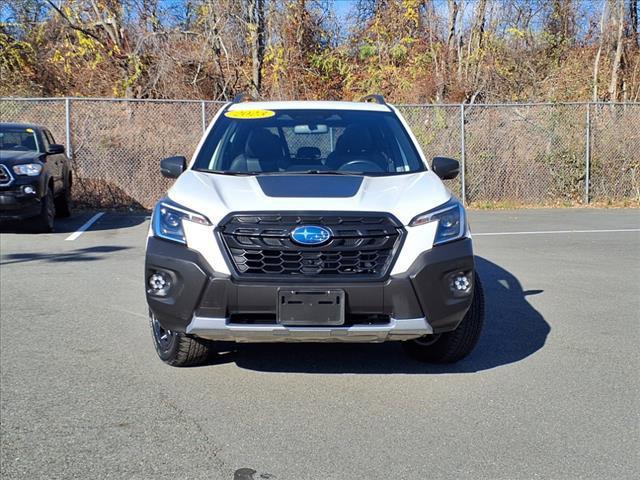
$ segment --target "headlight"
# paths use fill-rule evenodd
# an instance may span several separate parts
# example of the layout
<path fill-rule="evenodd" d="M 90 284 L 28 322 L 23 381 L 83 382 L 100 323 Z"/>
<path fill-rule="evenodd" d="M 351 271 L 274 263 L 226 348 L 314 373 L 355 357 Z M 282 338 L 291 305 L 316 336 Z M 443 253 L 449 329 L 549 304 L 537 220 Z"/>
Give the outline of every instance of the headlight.
<path fill-rule="evenodd" d="M 26 164 L 16 165 L 13 166 L 13 170 L 16 174 L 20 175 L 33 176 L 37 176 L 41 173 L 42 169 L 42 165 L 35 163 Z"/>
<path fill-rule="evenodd" d="M 186 244 L 185 234 L 183 228 L 183 221 L 189 221 L 203 225 L 212 225 L 207 218 L 194 212 L 188 210 L 169 200 L 166 199 L 159 201 L 154 210 L 152 220 L 153 232 L 154 236 L 179 243 Z"/>
<path fill-rule="evenodd" d="M 433 210 L 416 216 L 411 222 L 409 226 L 416 226 L 421 225 L 435 221 L 439 221 L 434 241 L 434 245 L 438 245 L 460 239 L 466 235 L 466 221 L 464 208 L 458 200 L 452 197 L 449 201 Z"/>

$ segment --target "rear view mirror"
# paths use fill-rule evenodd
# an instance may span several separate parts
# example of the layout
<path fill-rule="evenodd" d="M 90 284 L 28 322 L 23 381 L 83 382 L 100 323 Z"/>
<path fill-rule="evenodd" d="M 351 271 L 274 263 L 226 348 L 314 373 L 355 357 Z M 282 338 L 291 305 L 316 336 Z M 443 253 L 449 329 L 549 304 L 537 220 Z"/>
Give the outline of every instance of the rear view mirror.
<path fill-rule="evenodd" d="M 446 157 L 434 157 L 432 163 L 432 168 L 435 173 L 443 180 L 454 179 L 458 175 L 460 167 L 457 160 Z"/>
<path fill-rule="evenodd" d="M 328 132 L 328 126 L 324 124 L 314 124 L 312 125 L 298 125 L 294 126 L 294 134 L 323 134 Z"/>
<path fill-rule="evenodd" d="M 65 148 L 63 145 L 57 144 L 50 144 L 48 148 L 46 153 L 49 154 L 61 154 L 65 153 Z"/>
<path fill-rule="evenodd" d="M 186 158 L 183 156 L 173 156 L 161 160 L 161 173 L 164 177 L 171 178 L 177 178 L 183 173 L 186 168 Z"/>

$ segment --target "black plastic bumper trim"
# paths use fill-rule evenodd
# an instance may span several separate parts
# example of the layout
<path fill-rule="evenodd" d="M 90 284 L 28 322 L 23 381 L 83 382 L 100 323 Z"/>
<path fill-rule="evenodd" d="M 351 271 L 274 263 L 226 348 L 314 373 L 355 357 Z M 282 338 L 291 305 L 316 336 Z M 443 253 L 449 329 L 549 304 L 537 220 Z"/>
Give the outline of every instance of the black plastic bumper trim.
<path fill-rule="evenodd" d="M 202 317 L 227 318 L 233 315 L 249 315 L 271 317 L 276 313 L 277 292 L 279 288 L 299 289 L 308 287 L 308 283 L 293 282 L 288 278 L 282 278 L 280 282 L 257 282 L 239 281 L 231 276 L 213 272 L 199 253 L 184 246 L 152 237 L 148 239 L 145 267 L 145 282 L 155 270 L 167 270 L 177 279 L 167 297 L 156 297 L 147 292 L 147 300 L 150 308 L 165 328 L 177 331 L 185 331 L 194 314 Z M 385 315 L 399 319 L 425 317 L 436 333 L 455 329 L 464 316 L 471 303 L 471 296 L 457 299 L 448 289 L 445 277 L 453 271 L 474 272 L 473 255 L 470 238 L 436 247 L 420 255 L 405 274 L 390 277 L 384 281 L 331 283 L 330 287 L 345 290 L 347 315 Z"/>

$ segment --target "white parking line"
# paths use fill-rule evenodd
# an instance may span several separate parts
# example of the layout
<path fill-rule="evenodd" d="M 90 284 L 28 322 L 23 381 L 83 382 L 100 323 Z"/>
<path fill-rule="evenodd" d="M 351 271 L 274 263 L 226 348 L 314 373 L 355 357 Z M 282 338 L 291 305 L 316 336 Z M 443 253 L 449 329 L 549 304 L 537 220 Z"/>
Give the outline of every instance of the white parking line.
<path fill-rule="evenodd" d="M 481 236 L 494 236 L 517 235 L 527 235 L 550 234 L 560 234 L 583 233 L 608 233 L 631 232 L 640 232 L 640 227 L 635 229 L 611 229 L 589 230 L 564 230 L 542 231 L 530 231 L 508 232 L 498 232 L 476 233 L 472 233 L 472 237 Z"/>
<path fill-rule="evenodd" d="M 73 241 L 77 239 L 80 235 L 91 227 L 91 225 L 104 215 L 104 211 L 96 214 L 92 217 L 77 230 L 65 239 L 67 241 Z"/>

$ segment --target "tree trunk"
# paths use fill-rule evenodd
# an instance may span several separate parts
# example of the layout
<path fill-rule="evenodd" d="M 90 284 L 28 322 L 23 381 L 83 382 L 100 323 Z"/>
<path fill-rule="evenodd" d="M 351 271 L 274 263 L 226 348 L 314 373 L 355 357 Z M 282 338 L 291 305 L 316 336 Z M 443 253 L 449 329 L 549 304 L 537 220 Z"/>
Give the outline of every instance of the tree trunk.
<path fill-rule="evenodd" d="M 252 82 L 253 94 L 256 98 L 260 95 L 262 84 L 262 69 L 264 57 L 264 0 L 249 0 L 248 6 L 249 16 L 247 25 L 249 32 L 249 41 L 251 50 L 252 64 Z"/>
<path fill-rule="evenodd" d="M 459 6 L 456 0 L 448 0 L 449 11 L 448 18 L 448 35 L 447 44 L 449 51 L 453 50 L 454 45 L 455 33 L 455 29 L 456 25 Z"/>
<path fill-rule="evenodd" d="M 477 6 L 469 43 L 470 44 L 469 53 L 474 53 L 472 81 L 475 90 L 475 85 L 477 82 L 484 32 L 487 0 L 480 0 Z M 467 59 L 467 65 L 469 65 L 469 59 Z"/>
<path fill-rule="evenodd" d="M 630 35 L 632 39 L 633 44 L 636 48 L 640 48 L 640 41 L 638 29 L 638 14 L 639 16 L 638 7 L 638 0 L 629 0 L 630 22 Z"/>
<path fill-rule="evenodd" d="M 602 12 L 601 16 L 600 25 L 600 36 L 598 49 L 596 55 L 594 62 L 593 77 L 593 94 L 592 98 L 594 102 L 598 102 L 598 92 L 599 70 L 600 60 L 604 43 L 605 42 L 604 27 L 605 19 L 607 8 L 607 2 L 603 2 Z"/>
<path fill-rule="evenodd" d="M 443 65 L 442 71 L 444 76 L 442 85 L 440 90 L 441 92 L 440 97 L 444 98 L 447 87 L 448 89 L 449 77 L 449 72 L 451 71 L 452 55 L 453 52 L 456 47 L 455 43 L 456 39 L 456 26 L 459 7 L 457 0 L 448 0 L 448 29 L 447 48 L 446 55 L 443 56 Z"/>
<path fill-rule="evenodd" d="M 437 32 L 437 26 L 434 20 L 436 16 L 434 6 L 431 0 L 424 0 L 424 6 L 426 14 L 426 27 L 428 32 L 429 50 L 434 60 L 435 79 L 436 83 L 435 101 L 439 102 L 442 100 L 440 96 L 441 92 L 441 86 L 444 80 L 442 75 L 440 57 L 441 51 L 435 47 L 434 32 Z M 433 101 L 433 97 L 427 99 Z"/>
<path fill-rule="evenodd" d="M 617 11 L 616 15 L 617 27 L 616 48 L 612 71 L 611 80 L 609 88 L 609 97 L 610 101 L 614 101 L 618 99 L 619 89 L 619 81 L 620 77 L 619 73 L 621 69 L 621 63 L 624 47 L 624 39 L 623 35 L 624 29 L 624 4 L 623 0 L 617 0 L 616 3 Z"/>

